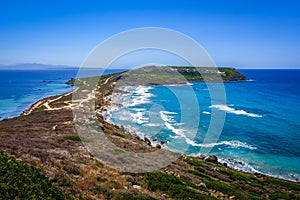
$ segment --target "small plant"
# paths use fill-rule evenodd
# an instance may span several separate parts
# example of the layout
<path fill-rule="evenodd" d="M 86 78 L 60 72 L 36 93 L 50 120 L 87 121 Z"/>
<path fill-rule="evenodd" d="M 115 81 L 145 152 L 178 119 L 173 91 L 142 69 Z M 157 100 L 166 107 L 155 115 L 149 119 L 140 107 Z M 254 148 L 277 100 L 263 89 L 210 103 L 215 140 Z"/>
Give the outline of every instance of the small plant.
<path fill-rule="evenodd" d="M 203 188 L 199 187 L 188 181 L 174 176 L 175 175 L 165 174 L 161 172 L 149 172 L 144 175 L 144 179 L 150 191 L 160 191 L 166 194 L 169 198 L 180 199 L 201 199 L 208 200 L 217 199 L 213 197 L 205 194 L 203 194 L 196 190 L 204 190 Z"/>
<path fill-rule="evenodd" d="M 56 183 L 58 186 L 65 187 L 73 187 L 75 185 L 74 182 L 71 181 L 65 178 L 60 177 L 56 177 L 52 179 L 51 180 L 52 183 Z"/>
<path fill-rule="evenodd" d="M 66 136 L 65 139 L 71 140 L 74 141 L 78 141 L 89 142 L 92 140 L 82 137 L 81 137 L 77 135 L 69 135 L 71 136 Z"/>
<path fill-rule="evenodd" d="M 116 132 L 112 134 L 115 134 L 113 135 L 123 138 L 125 138 L 125 135 L 121 133 Z"/>
<path fill-rule="evenodd" d="M 96 189 L 96 193 L 98 194 L 102 194 L 105 198 L 106 199 L 111 199 L 113 196 L 113 191 L 110 189 L 106 187 L 99 185 L 98 185 L 94 188 Z"/>

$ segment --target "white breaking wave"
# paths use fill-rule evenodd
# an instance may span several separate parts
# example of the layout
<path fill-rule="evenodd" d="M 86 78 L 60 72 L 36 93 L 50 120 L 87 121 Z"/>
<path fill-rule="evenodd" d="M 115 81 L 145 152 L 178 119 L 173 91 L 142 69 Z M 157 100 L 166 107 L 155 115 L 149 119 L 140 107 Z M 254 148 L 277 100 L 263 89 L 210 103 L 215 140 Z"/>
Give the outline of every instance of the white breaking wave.
<path fill-rule="evenodd" d="M 239 147 L 246 148 L 252 150 L 256 149 L 257 148 L 253 146 L 246 143 L 242 142 L 238 140 L 224 141 L 219 142 L 215 143 L 202 144 L 198 144 L 191 140 L 187 141 L 187 143 L 193 146 L 204 147 L 213 147 L 217 146 L 224 145 L 228 146 L 232 148 L 241 148 Z"/>
<path fill-rule="evenodd" d="M 144 116 L 145 113 L 143 112 L 139 112 L 135 113 L 130 113 L 131 118 L 132 116 L 132 121 L 138 124 L 142 124 L 147 123 L 149 122 L 149 118 L 145 117 Z"/>
<path fill-rule="evenodd" d="M 250 149 L 255 149 L 255 147 L 252 147 L 252 146 L 242 142 L 236 140 L 230 141 L 224 141 L 216 143 L 202 144 L 198 144 L 194 141 L 185 135 L 186 130 L 178 128 L 177 129 L 178 125 L 182 125 L 182 123 L 178 123 L 174 120 L 174 116 L 171 116 L 176 114 L 178 114 L 177 113 L 165 111 L 160 111 L 160 115 L 162 119 L 164 122 L 165 127 L 177 135 L 173 136 L 170 136 L 170 137 L 175 139 L 182 138 L 188 145 L 202 147 L 212 147 L 221 145 L 225 145 L 233 148 L 237 148 L 242 147 Z"/>
<path fill-rule="evenodd" d="M 263 173 L 261 172 L 256 169 L 251 165 L 247 163 L 237 160 L 233 159 L 228 159 L 220 157 L 218 157 L 218 161 L 221 163 L 226 163 L 228 167 L 241 171 L 252 173 Z"/>
<path fill-rule="evenodd" d="M 260 118 L 264 116 L 252 113 L 249 113 L 243 110 L 237 110 L 233 108 L 228 106 L 229 105 L 224 105 L 220 104 L 222 105 L 213 105 L 209 107 L 211 108 L 215 108 L 220 110 L 225 111 L 228 113 L 232 113 L 238 115 L 243 115 L 251 117 L 255 117 Z"/>
<path fill-rule="evenodd" d="M 164 111 L 160 111 L 160 114 L 161 118 L 164 122 L 165 127 L 172 131 L 174 133 L 178 136 L 182 137 L 186 137 L 185 136 L 184 134 L 185 130 L 178 128 L 174 127 L 176 126 L 178 126 L 182 125 L 182 123 L 178 123 L 174 120 L 174 116 L 169 116 L 171 115 L 175 115 L 179 113 L 174 112 Z"/>
<path fill-rule="evenodd" d="M 207 111 L 203 111 L 202 113 L 208 115 L 212 114 L 211 113 Z"/>
<path fill-rule="evenodd" d="M 144 125 L 144 126 L 155 127 L 159 127 L 164 125 L 157 123 L 149 123 Z"/>
<path fill-rule="evenodd" d="M 166 122 L 173 123 L 177 121 L 174 120 L 174 116 L 169 116 L 170 114 L 174 115 L 178 113 L 175 112 L 161 111 L 160 110 L 160 115 L 163 121 Z"/>
<path fill-rule="evenodd" d="M 143 104 L 150 103 L 150 97 L 153 97 L 154 95 L 148 91 L 153 88 L 149 86 L 139 86 L 135 88 L 135 89 L 131 94 L 131 102 L 128 106 L 132 107 Z"/>

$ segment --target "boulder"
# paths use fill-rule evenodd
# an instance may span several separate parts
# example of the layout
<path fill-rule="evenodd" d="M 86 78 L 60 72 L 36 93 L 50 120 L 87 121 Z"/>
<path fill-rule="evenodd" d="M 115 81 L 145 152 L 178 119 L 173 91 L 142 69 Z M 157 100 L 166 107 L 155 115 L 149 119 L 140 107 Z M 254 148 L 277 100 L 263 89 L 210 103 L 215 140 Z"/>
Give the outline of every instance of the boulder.
<path fill-rule="evenodd" d="M 216 156 L 214 155 L 210 155 L 204 160 L 206 161 L 214 163 L 218 163 L 218 160 Z"/>
<path fill-rule="evenodd" d="M 137 185 L 133 185 L 133 188 L 139 190 L 143 189 L 142 188 L 141 186 Z"/>
<path fill-rule="evenodd" d="M 146 137 L 144 137 L 144 140 L 146 144 L 151 146 L 151 141 Z"/>

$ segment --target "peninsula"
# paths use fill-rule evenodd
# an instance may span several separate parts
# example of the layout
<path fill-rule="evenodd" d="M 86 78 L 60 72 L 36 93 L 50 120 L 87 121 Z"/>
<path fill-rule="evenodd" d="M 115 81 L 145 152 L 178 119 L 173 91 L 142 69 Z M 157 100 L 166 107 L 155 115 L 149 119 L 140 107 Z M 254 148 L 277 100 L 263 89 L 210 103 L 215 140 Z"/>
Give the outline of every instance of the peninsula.
<path fill-rule="evenodd" d="M 213 155 L 207 155 L 199 157 L 193 157 L 181 155 L 177 160 L 157 171 L 144 173 L 125 173 L 103 163 L 89 152 L 84 144 L 93 142 L 90 138 L 79 136 L 75 127 L 81 122 L 74 120 L 72 109 L 80 109 L 94 97 L 95 101 L 96 117 L 103 134 L 117 146 L 128 151 L 144 153 L 155 151 L 161 147 L 153 147 L 150 141 L 145 138 L 139 138 L 123 129 L 106 121 L 102 115 L 111 103 L 109 98 L 116 86 L 133 85 L 148 85 L 181 84 L 196 81 L 243 81 L 248 79 L 233 68 L 221 68 L 217 70 L 213 68 L 173 67 L 156 67 L 152 66 L 136 70 L 132 70 L 127 72 L 73 80 L 67 83 L 76 85 L 77 89 L 70 93 L 41 100 L 35 104 L 21 116 L 0 121 L 0 166 L 0 199 L 36 199 L 40 198 L 45 199 L 163 199 L 300 199 L 300 187 L 299 183 L 284 180 L 260 174 L 250 174 L 234 170 L 219 162 L 217 157 Z M 91 92 L 89 88 L 97 81 L 96 87 Z M 74 99 L 75 94 L 80 93 L 80 98 Z"/>

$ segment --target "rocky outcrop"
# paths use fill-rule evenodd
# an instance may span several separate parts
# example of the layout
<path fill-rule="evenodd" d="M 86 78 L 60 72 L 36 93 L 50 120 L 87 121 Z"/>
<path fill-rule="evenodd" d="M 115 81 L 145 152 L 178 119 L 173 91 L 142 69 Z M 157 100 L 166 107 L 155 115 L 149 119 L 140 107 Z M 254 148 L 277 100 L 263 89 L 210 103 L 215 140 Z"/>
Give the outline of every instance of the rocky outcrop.
<path fill-rule="evenodd" d="M 218 163 L 218 158 L 214 155 L 209 155 L 209 156 L 205 158 L 205 161 L 214 163 Z"/>

